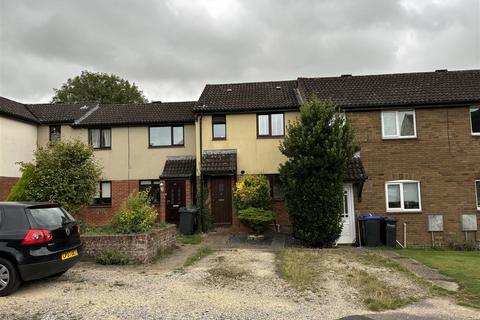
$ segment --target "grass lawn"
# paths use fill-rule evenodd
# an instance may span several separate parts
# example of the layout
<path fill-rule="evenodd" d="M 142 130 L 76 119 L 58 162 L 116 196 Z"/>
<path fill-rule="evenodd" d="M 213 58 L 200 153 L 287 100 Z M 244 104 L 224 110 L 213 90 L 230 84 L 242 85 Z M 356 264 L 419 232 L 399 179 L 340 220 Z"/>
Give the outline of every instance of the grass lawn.
<path fill-rule="evenodd" d="M 184 235 L 180 233 L 177 233 L 176 241 L 180 244 L 199 244 L 201 243 L 203 239 L 203 235 L 200 233 L 196 233 L 192 235 Z"/>
<path fill-rule="evenodd" d="M 468 251 L 427 250 L 417 249 L 404 249 L 396 251 L 400 254 L 414 259 L 426 265 L 438 269 L 441 273 L 450 277 L 459 283 L 462 288 L 461 294 L 459 296 L 459 302 L 464 305 L 480 308 L 480 252 Z"/>

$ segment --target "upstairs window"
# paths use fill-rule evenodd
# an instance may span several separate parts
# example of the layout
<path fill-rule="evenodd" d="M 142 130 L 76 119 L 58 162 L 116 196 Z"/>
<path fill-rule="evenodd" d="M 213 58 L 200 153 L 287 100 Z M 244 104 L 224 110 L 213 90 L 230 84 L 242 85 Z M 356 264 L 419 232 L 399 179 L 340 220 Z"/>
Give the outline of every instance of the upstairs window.
<path fill-rule="evenodd" d="M 89 144 L 95 149 L 110 149 L 111 147 L 111 129 L 109 128 L 97 128 L 93 129 L 89 129 Z"/>
<path fill-rule="evenodd" d="M 98 183 L 97 187 L 97 191 L 92 202 L 93 207 L 94 206 L 110 206 L 112 202 L 111 191 L 111 182 L 109 181 L 103 181 Z"/>
<path fill-rule="evenodd" d="M 257 114 L 257 137 L 280 137 L 284 136 L 284 113 L 273 113 L 271 114 Z"/>
<path fill-rule="evenodd" d="M 480 180 L 476 180 L 475 184 L 476 194 L 477 210 L 480 210 Z"/>
<path fill-rule="evenodd" d="M 224 115 L 214 115 L 212 118 L 212 127 L 213 139 L 216 140 L 222 140 L 226 139 L 226 116 Z"/>
<path fill-rule="evenodd" d="M 184 145 L 184 126 L 160 126 L 156 127 L 149 127 L 149 147 L 159 147 L 180 146 Z"/>
<path fill-rule="evenodd" d="M 382 135 L 384 139 L 416 138 L 415 110 L 405 110 L 403 111 L 382 111 Z"/>
<path fill-rule="evenodd" d="M 480 135 L 480 107 L 471 107 L 470 110 L 470 115 L 471 125 L 472 135 Z"/>
<path fill-rule="evenodd" d="M 386 189 L 386 198 L 387 212 L 398 212 L 421 211 L 420 187 L 420 183 L 417 181 L 404 180 L 406 181 L 395 181 L 387 182 L 385 187 Z"/>
<path fill-rule="evenodd" d="M 49 141 L 52 142 L 59 141 L 61 137 L 61 126 L 59 125 L 51 125 L 49 128 Z"/>
<path fill-rule="evenodd" d="M 160 204 L 160 181 L 158 180 L 140 180 L 139 185 L 139 191 L 142 192 L 148 190 L 149 190 L 149 195 L 150 201 L 151 203 L 156 205 Z"/>

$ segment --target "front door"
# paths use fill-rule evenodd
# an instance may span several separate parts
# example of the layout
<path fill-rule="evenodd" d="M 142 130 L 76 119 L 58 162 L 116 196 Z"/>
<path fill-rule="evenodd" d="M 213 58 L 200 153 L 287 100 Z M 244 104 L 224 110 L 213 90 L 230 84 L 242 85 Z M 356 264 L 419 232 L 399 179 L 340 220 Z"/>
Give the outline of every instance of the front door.
<path fill-rule="evenodd" d="M 179 208 L 185 206 L 185 181 L 178 181 L 172 180 L 174 181 L 166 181 L 166 222 L 178 224 L 179 222 Z"/>
<path fill-rule="evenodd" d="M 343 226 L 342 230 L 341 235 L 337 242 L 339 244 L 351 244 L 355 242 L 355 222 L 354 207 L 353 192 L 353 188 L 351 184 L 344 184 L 343 191 L 343 203 L 344 203 L 343 207 L 342 220 Z"/>
<path fill-rule="evenodd" d="M 213 224 L 231 224 L 232 220 L 232 184 L 231 177 L 211 177 L 211 185 L 212 195 L 211 193 L 212 208 Z"/>

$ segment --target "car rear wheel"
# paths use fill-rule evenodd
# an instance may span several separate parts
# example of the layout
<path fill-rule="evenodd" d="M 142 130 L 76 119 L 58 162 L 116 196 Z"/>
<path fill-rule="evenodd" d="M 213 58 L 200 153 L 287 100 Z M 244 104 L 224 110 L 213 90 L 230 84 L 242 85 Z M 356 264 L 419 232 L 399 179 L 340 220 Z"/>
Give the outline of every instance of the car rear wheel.
<path fill-rule="evenodd" d="M 6 296 L 16 291 L 19 287 L 21 283 L 21 280 L 15 267 L 10 261 L 0 257 L 0 296 Z"/>

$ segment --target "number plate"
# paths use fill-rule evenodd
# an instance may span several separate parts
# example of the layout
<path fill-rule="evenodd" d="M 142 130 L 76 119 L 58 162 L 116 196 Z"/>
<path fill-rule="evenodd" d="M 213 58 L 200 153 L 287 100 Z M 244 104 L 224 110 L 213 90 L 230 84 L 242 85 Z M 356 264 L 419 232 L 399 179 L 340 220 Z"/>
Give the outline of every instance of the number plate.
<path fill-rule="evenodd" d="M 73 251 L 69 251 L 62 253 L 61 258 L 62 261 L 65 260 L 78 256 L 78 251 L 76 250 L 71 250 Z"/>

